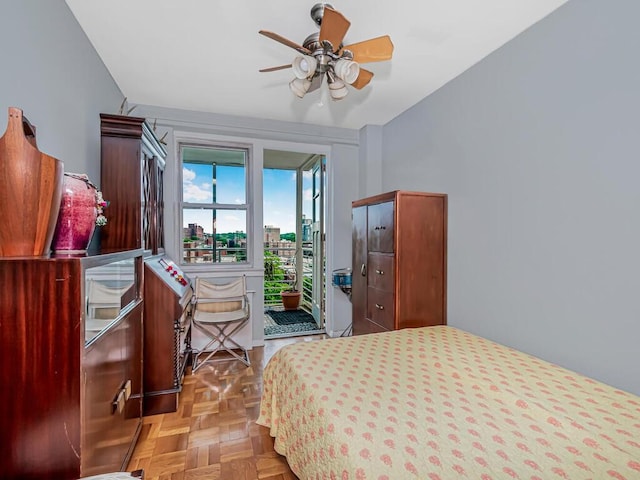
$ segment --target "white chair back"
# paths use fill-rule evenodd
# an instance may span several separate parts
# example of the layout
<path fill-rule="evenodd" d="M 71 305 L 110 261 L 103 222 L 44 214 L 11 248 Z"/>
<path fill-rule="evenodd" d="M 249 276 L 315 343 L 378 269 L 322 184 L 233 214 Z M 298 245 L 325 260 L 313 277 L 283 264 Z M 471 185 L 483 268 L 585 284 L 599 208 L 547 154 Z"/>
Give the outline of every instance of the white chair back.
<path fill-rule="evenodd" d="M 241 276 L 237 280 L 224 284 L 215 284 L 201 278 L 196 278 L 195 300 L 198 310 L 211 313 L 235 311 L 242 309 L 246 298 L 246 276 Z"/>

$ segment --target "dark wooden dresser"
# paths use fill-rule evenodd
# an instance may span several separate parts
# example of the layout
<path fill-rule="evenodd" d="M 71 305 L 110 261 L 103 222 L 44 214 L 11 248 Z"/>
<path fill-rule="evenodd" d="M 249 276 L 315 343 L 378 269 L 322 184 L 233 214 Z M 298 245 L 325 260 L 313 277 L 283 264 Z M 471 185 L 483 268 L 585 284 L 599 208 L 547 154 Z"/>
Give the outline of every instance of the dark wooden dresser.
<path fill-rule="evenodd" d="M 446 324 L 446 292 L 447 196 L 443 194 L 401 191 L 395 191 L 352 202 L 352 251 L 353 259 L 352 292 L 353 335 L 372 333 L 405 328 Z"/>
<path fill-rule="evenodd" d="M 0 369 L 5 411 L 0 417 L 0 477 L 8 479 L 50 479 L 65 480 L 125 469 L 140 431 L 142 414 L 142 249 L 115 253 L 78 257 L 62 257 L 0 258 L 0 284 L 2 288 L 0 307 Z"/>

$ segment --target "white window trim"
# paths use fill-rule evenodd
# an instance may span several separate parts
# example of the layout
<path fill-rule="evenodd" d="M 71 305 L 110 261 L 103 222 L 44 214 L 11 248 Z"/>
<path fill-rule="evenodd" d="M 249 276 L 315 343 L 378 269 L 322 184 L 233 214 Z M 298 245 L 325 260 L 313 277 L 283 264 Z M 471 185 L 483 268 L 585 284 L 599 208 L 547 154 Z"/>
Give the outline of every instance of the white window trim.
<path fill-rule="evenodd" d="M 254 151 L 253 143 L 241 143 L 228 138 L 219 137 L 211 135 L 199 135 L 192 132 L 175 132 L 175 139 L 176 177 L 178 181 L 178 194 L 176 215 L 178 228 L 175 229 L 174 234 L 181 268 L 187 273 L 196 273 L 204 271 L 229 272 L 252 270 L 256 268 L 254 251 L 255 251 L 254 205 L 255 197 L 253 193 Z M 215 263 L 191 264 L 182 262 L 184 257 L 182 237 L 183 215 L 184 202 L 183 197 L 183 162 L 181 151 L 182 146 L 209 148 L 223 148 L 245 150 L 247 154 L 245 169 L 245 177 L 246 207 L 243 211 L 246 211 L 247 261 L 240 263 Z M 237 207 L 237 205 L 219 204 L 223 207 Z M 194 202 L 188 206 L 198 206 Z M 210 207 L 211 203 L 205 206 Z"/>

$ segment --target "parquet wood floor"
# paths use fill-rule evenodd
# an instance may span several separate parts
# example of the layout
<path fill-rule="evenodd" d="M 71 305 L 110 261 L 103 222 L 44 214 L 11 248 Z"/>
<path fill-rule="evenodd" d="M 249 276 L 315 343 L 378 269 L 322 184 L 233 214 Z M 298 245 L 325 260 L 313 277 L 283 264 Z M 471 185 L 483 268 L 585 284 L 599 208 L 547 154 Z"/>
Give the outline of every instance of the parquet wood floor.
<path fill-rule="evenodd" d="M 144 417 L 141 433 L 127 470 L 144 469 L 145 480 L 255 480 L 297 480 L 284 458 L 273 450 L 273 440 L 270 436 L 267 428 L 255 424 L 259 411 L 263 368 L 274 353 L 284 345 L 301 341 L 310 341 L 325 338 L 324 334 L 264 341 L 266 346 L 254 348 L 250 353 L 251 367 L 246 367 L 237 360 L 216 361 L 203 365 L 194 375 L 189 371 L 185 376 L 177 412 Z"/>

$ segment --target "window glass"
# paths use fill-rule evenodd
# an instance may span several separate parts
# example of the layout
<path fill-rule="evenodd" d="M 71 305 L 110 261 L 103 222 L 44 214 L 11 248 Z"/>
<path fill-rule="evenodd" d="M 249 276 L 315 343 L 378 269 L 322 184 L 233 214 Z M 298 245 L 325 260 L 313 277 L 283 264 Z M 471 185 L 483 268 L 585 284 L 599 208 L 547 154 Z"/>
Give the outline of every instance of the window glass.
<path fill-rule="evenodd" d="M 246 190 L 248 150 L 230 148 L 198 146 L 182 146 L 181 151 L 183 184 L 182 193 L 182 237 L 183 263 L 194 264 L 247 263 L 247 239 L 248 209 Z"/>

